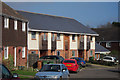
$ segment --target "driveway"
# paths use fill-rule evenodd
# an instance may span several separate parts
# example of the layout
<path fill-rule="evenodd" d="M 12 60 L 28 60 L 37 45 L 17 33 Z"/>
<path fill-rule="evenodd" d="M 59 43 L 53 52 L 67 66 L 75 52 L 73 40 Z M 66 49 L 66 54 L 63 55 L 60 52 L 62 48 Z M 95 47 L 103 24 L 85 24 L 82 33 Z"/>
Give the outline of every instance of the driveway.
<path fill-rule="evenodd" d="M 100 65 L 90 64 L 89 63 L 87 67 L 82 69 L 80 72 L 76 73 L 71 72 L 70 75 L 71 78 L 117 78 L 118 79 L 119 78 L 120 80 L 120 70 L 119 72 L 117 67 L 110 67 L 106 66 L 108 67 L 101 65 L 103 66 Z"/>

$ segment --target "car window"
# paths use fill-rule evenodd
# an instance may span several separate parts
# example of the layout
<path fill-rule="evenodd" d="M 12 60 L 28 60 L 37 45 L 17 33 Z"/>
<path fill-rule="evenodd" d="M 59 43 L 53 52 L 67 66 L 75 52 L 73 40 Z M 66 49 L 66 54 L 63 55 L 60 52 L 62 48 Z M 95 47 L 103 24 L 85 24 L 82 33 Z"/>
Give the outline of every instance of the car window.
<path fill-rule="evenodd" d="M 60 72 L 60 65 L 44 65 L 40 71 L 41 72 L 47 71 L 48 73 L 48 71 L 53 72 Z"/>
<path fill-rule="evenodd" d="M 71 60 L 65 60 L 64 63 L 75 63 L 75 61 Z"/>
<path fill-rule="evenodd" d="M 102 58 L 105 59 L 112 60 L 112 58 L 108 57 L 104 57 L 106 58 Z"/>
<path fill-rule="evenodd" d="M 7 78 L 5 79 L 11 78 L 11 73 L 6 69 L 7 68 L 2 65 L 2 78 Z"/>
<path fill-rule="evenodd" d="M 64 60 L 64 58 L 60 56 L 60 58 L 59 56 L 60 60 Z"/>

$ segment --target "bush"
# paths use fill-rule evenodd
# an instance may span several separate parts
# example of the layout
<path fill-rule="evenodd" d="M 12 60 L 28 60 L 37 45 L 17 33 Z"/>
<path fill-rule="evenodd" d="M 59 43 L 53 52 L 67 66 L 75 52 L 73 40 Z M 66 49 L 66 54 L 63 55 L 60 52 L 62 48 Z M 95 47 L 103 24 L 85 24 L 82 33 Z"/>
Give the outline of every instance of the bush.
<path fill-rule="evenodd" d="M 89 62 L 93 63 L 92 62 L 94 61 L 94 57 L 89 57 Z"/>

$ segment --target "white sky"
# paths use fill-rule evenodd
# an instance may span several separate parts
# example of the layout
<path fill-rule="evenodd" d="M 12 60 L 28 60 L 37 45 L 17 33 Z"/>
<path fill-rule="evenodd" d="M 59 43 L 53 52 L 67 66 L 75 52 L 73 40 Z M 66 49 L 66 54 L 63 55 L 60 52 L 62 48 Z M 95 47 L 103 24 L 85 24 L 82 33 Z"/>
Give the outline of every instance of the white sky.
<path fill-rule="evenodd" d="M 7 2 L 119 2 L 120 0 L 2 0 L 0 1 Z"/>

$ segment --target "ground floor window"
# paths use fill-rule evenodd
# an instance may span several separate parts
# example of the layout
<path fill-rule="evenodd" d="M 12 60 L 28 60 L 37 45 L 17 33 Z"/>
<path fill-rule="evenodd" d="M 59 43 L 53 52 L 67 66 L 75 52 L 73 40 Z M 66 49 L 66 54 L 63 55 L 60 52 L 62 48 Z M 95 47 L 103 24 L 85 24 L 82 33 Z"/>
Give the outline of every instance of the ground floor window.
<path fill-rule="evenodd" d="M 95 59 L 97 59 L 97 54 L 95 54 Z"/>
<path fill-rule="evenodd" d="M 60 51 L 57 51 L 57 56 L 60 56 Z"/>
<path fill-rule="evenodd" d="M 75 51 L 72 51 L 72 57 L 75 57 Z"/>
<path fill-rule="evenodd" d="M 5 47 L 4 50 L 4 59 L 8 59 L 8 47 Z"/>
<path fill-rule="evenodd" d="M 93 51 L 91 50 L 90 52 L 90 56 L 92 56 L 93 55 Z"/>
<path fill-rule="evenodd" d="M 22 58 L 25 58 L 25 47 L 23 47 L 22 50 Z"/>
<path fill-rule="evenodd" d="M 31 51 L 32 54 L 36 54 L 36 51 Z"/>

